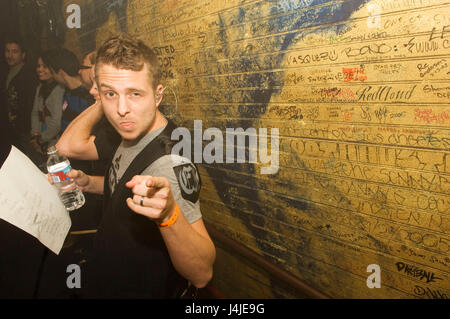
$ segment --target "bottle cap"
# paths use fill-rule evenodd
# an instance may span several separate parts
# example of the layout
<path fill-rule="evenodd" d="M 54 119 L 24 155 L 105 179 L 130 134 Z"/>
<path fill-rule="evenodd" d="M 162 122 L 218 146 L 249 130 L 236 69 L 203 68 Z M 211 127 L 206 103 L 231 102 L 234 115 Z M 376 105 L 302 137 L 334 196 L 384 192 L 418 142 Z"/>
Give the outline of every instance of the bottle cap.
<path fill-rule="evenodd" d="M 50 146 L 47 150 L 47 154 L 53 154 L 57 152 L 57 150 L 55 146 Z"/>

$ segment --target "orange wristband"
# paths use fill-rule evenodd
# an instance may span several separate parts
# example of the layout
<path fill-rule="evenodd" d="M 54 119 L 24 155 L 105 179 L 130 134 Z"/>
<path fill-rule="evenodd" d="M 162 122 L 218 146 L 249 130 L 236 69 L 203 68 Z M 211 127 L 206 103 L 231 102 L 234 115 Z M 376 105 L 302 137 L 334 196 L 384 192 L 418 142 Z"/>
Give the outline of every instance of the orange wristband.
<path fill-rule="evenodd" d="M 174 211 L 174 212 L 169 220 L 163 223 L 159 224 L 159 227 L 162 228 L 167 228 L 174 224 L 178 218 L 178 217 L 180 210 L 178 205 L 176 205 Z"/>

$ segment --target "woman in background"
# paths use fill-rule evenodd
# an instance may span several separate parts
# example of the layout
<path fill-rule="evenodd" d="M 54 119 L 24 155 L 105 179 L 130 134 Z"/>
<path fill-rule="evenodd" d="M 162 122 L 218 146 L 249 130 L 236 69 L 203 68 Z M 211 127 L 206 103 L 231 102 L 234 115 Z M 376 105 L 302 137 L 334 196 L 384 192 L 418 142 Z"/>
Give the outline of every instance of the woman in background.
<path fill-rule="evenodd" d="M 52 58 L 52 51 L 46 51 L 38 57 L 36 72 L 41 83 L 37 86 L 31 117 L 31 132 L 32 138 L 31 143 L 33 147 L 40 155 L 41 159 L 39 164 L 43 164 L 45 160 L 46 149 L 50 146 L 54 145 L 57 141 L 61 126 L 62 106 L 64 93 L 65 89 L 56 82 L 53 77 L 51 72 L 47 66 L 48 61 Z"/>

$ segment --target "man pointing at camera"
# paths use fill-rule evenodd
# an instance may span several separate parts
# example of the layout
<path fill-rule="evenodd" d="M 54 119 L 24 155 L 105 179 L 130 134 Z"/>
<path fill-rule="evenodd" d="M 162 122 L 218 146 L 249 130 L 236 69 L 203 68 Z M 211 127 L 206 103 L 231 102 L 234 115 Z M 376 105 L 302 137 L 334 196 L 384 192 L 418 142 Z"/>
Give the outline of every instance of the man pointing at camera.
<path fill-rule="evenodd" d="M 69 174 L 85 192 L 104 194 L 103 216 L 94 245 L 93 256 L 88 262 L 86 284 L 91 298 L 174 298 L 181 297 L 190 283 L 199 288 L 204 287 L 212 277 L 212 268 L 215 258 L 215 249 L 202 221 L 199 204 L 200 180 L 196 168 L 188 159 L 171 154 L 172 143 L 170 139 L 174 124 L 160 113 L 158 106 L 161 101 L 163 88 L 159 81 L 159 66 L 155 54 L 142 42 L 124 34 L 109 39 L 98 49 L 95 69 L 96 81 L 101 101 L 86 111 L 83 123 L 91 125 L 104 114 L 121 138 L 120 144 L 112 147 L 112 157 L 105 176 L 88 176 L 84 172 L 74 169 Z M 93 158 L 98 157 L 100 140 L 86 139 Z"/>

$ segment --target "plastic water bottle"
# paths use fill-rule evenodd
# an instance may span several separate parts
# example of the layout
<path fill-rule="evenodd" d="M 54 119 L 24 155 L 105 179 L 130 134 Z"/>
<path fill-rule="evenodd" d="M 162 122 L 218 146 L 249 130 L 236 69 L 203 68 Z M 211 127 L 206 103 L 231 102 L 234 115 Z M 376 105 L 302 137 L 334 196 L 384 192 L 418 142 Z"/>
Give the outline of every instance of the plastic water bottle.
<path fill-rule="evenodd" d="M 50 174 L 55 186 L 59 189 L 59 195 L 64 205 L 68 211 L 72 211 L 77 209 L 83 206 L 85 202 L 85 197 L 72 178 L 68 177 L 67 174 L 71 169 L 70 162 L 66 157 L 59 154 L 55 146 L 48 147 L 47 154 L 48 154 L 47 167 L 48 173 Z"/>

